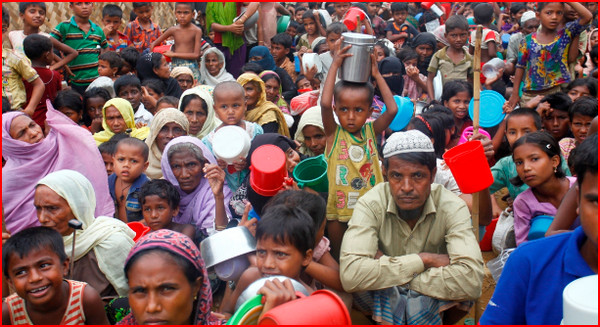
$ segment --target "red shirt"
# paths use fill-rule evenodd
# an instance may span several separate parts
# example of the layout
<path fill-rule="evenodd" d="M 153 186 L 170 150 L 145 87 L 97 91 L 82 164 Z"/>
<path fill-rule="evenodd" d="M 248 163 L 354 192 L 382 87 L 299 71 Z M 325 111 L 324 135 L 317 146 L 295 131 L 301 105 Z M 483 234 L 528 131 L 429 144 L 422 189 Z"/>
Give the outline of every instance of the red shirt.
<path fill-rule="evenodd" d="M 39 125 L 44 128 L 46 117 L 47 108 L 46 105 L 46 100 L 49 99 L 52 101 L 56 98 L 58 91 L 61 90 L 61 84 L 62 80 L 60 74 L 56 71 L 43 67 L 33 67 L 37 72 L 40 78 L 45 83 L 45 90 L 41 99 L 34 112 L 32 119 Z M 26 107 L 32 94 L 33 88 L 32 84 L 24 80 L 23 81 L 25 86 L 27 102 L 23 107 Z"/>

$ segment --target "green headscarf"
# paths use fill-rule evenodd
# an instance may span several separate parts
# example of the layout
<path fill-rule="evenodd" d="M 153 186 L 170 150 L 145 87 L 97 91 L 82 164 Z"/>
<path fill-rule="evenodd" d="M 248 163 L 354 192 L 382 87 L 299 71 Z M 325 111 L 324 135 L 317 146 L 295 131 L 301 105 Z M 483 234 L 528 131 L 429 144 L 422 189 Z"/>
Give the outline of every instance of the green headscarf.
<path fill-rule="evenodd" d="M 208 2 L 206 10 L 206 26 L 209 33 L 212 23 L 217 23 L 223 25 L 232 25 L 234 17 L 237 17 L 237 4 L 234 2 Z M 222 45 L 230 50 L 231 54 L 244 44 L 243 38 L 230 32 L 222 32 Z"/>

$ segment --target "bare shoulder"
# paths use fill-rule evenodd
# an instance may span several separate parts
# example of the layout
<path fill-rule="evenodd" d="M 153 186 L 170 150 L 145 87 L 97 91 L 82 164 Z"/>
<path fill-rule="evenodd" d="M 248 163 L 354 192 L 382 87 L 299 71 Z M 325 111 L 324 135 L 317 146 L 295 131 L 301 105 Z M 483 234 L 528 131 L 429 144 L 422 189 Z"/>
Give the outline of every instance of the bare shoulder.
<path fill-rule="evenodd" d="M 12 323 L 10 317 L 10 310 L 8 305 L 4 300 L 2 303 L 3 311 L 2 324 L 5 325 L 12 325 Z"/>
<path fill-rule="evenodd" d="M 83 307 L 86 319 L 86 324 L 99 325 L 108 325 L 109 323 L 104 309 L 104 305 L 98 291 L 91 286 L 86 284 L 84 288 L 83 297 Z"/>

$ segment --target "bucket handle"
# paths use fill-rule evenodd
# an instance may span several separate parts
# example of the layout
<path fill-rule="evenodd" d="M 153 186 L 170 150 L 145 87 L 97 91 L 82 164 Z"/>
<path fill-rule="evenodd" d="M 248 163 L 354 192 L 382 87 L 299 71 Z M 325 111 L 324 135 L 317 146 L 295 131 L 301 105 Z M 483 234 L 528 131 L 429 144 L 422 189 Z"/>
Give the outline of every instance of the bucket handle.
<path fill-rule="evenodd" d="M 306 295 L 299 291 L 296 291 L 295 294 L 297 298 L 298 299 L 302 298 L 307 297 Z M 264 295 L 262 295 L 261 301 L 261 305 L 262 304 L 264 305 L 266 301 L 266 299 Z"/>

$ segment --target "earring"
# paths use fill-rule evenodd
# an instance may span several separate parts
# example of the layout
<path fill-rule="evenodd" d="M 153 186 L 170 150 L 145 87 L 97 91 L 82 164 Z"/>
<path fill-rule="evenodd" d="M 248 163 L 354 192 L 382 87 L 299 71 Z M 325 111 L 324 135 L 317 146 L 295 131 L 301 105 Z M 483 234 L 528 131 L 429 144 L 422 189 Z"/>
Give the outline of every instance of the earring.
<path fill-rule="evenodd" d="M 197 299 L 197 295 L 194 296 L 194 301 L 198 300 Z"/>
<path fill-rule="evenodd" d="M 557 171 L 557 167 L 554 167 L 554 172 L 556 175 Z"/>

